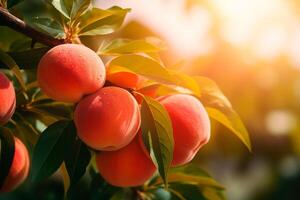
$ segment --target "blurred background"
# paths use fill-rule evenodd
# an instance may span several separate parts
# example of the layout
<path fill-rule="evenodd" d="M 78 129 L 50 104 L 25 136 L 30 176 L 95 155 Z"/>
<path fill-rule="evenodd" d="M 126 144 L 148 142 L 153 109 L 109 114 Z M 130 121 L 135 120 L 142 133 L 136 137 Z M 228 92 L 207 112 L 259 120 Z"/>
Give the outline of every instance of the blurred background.
<path fill-rule="evenodd" d="M 214 121 L 211 140 L 199 153 L 193 162 L 205 169 L 217 180 L 226 186 L 226 195 L 229 200 L 292 200 L 300 199 L 300 34 L 300 0 L 147 0 L 112 0 L 108 1 L 96 0 L 96 5 L 102 8 L 108 8 L 115 5 L 132 8 L 122 29 L 110 37 L 118 37 L 136 39 L 155 36 L 167 42 L 168 49 L 161 54 L 166 65 L 192 75 L 200 75 L 209 77 L 216 82 L 231 102 L 235 110 L 239 113 L 249 132 L 252 143 L 253 153 L 248 152 L 241 142 L 228 130 Z M 35 198 L 39 199 L 39 195 L 47 193 L 54 195 L 50 191 L 46 191 L 44 185 L 34 186 L 37 192 L 32 196 L 22 196 L 28 199 Z M 93 39 L 86 37 L 86 41 L 97 48 L 104 38 Z M 63 192 L 62 183 L 51 182 L 53 190 Z M 54 200 L 62 196 L 49 196 Z M 22 190 L 28 190 L 26 184 Z"/>
<path fill-rule="evenodd" d="M 234 108 L 240 115 L 249 131 L 254 151 L 250 154 L 243 145 L 227 129 L 213 121 L 213 135 L 209 144 L 205 146 L 194 161 L 211 173 L 215 178 L 226 186 L 226 194 L 229 200 L 287 200 L 300 199 L 300 74 L 300 2 L 296 0 L 154 0 L 128 0 L 102 1 L 95 1 L 99 7 L 107 8 L 116 5 L 132 8 L 125 24 L 119 33 L 119 37 L 138 39 L 143 37 L 156 36 L 167 42 L 168 49 L 162 53 L 163 59 L 168 66 L 176 68 L 192 75 L 204 75 L 216 81 L 219 86 L 232 103 Z"/>

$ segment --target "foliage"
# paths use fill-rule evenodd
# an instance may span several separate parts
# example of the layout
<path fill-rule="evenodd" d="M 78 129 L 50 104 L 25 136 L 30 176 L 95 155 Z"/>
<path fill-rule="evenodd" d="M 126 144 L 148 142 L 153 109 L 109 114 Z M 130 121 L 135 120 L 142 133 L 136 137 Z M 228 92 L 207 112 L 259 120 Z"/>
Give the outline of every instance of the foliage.
<path fill-rule="evenodd" d="M 66 196 L 71 197 L 76 192 L 75 187 L 83 177 L 89 174 L 91 178 L 91 185 L 97 185 L 98 191 L 102 190 L 105 199 L 124 199 L 128 198 L 153 199 L 205 199 L 209 200 L 226 199 L 222 194 L 223 187 L 206 173 L 194 166 L 188 166 L 170 170 L 173 148 L 172 126 L 168 114 L 162 105 L 152 97 L 143 96 L 143 102 L 141 108 L 143 140 L 153 160 L 158 168 L 159 174 L 143 186 L 138 188 L 116 188 L 107 184 L 94 169 L 93 150 L 84 145 L 76 136 L 76 131 L 72 118 L 73 105 L 54 101 L 46 97 L 40 90 L 36 81 L 36 69 L 38 61 L 49 48 L 35 40 L 22 35 L 17 37 L 13 33 L 9 43 L 1 43 L 0 58 L 0 69 L 9 75 L 14 82 L 17 96 L 17 106 L 15 114 L 9 123 L 0 129 L 1 133 L 0 185 L 7 174 L 12 161 L 14 146 L 12 142 L 12 134 L 18 135 L 32 151 L 32 164 L 30 180 L 34 182 L 39 182 L 50 177 L 59 169 L 63 176 Z M 157 56 L 161 50 L 165 50 L 165 45 L 158 39 L 148 38 L 139 40 L 117 39 L 104 40 L 96 52 L 102 57 L 111 58 L 108 64 L 116 71 L 130 71 L 147 78 L 148 80 L 144 87 L 132 92 L 140 96 L 140 91 L 154 86 L 160 95 L 166 95 L 176 93 L 185 93 L 194 95 L 205 105 L 210 116 L 228 128 L 251 150 L 251 145 L 247 131 L 240 119 L 225 96 L 214 82 L 204 77 L 194 77 L 175 71 L 169 70 Z M 79 43 L 84 41 L 84 36 L 93 36 L 110 34 L 118 30 L 130 10 L 114 6 L 106 10 L 94 7 L 91 0 L 68 0 L 26 1 L 2 0 L 1 5 L 6 6 L 12 14 L 16 13 L 33 28 L 54 38 L 62 39 L 66 42 Z M 7 32 L 12 31 L 5 27 L 1 27 L 2 31 Z M 33 6 L 39 9 L 28 11 Z"/>

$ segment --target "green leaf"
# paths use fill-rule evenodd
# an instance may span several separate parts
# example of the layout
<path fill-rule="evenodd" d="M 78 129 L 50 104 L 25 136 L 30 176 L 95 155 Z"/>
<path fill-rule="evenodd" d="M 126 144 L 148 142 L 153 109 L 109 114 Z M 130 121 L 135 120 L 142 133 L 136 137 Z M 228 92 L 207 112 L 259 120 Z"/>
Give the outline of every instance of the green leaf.
<path fill-rule="evenodd" d="M 151 43 L 146 40 L 135 40 L 121 39 L 117 39 L 112 41 L 102 49 L 101 49 L 97 52 L 100 54 L 110 55 L 127 54 L 137 53 L 156 52 L 162 50 L 162 47 L 160 47 Z"/>
<path fill-rule="evenodd" d="M 210 105 L 214 104 L 213 105 L 221 107 L 225 107 L 232 108 L 232 105 L 214 81 L 208 78 L 200 76 L 195 76 L 194 78 L 198 84 L 200 88 L 201 95 L 208 99 L 207 101 Z"/>
<path fill-rule="evenodd" d="M 251 143 L 248 132 L 239 116 L 236 112 L 232 110 L 218 109 L 210 107 L 206 107 L 206 109 L 210 117 L 214 119 L 222 124 L 233 132 L 245 145 L 248 149 L 250 152 L 251 150 Z"/>
<path fill-rule="evenodd" d="M 133 193 L 135 192 L 130 188 L 121 188 L 121 189 L 115 192 L 109 199 L 110 200 L 132 200 L 137 195 Z M 146 200 L 148 199 L 145 198 L 141 198 Z M 149 198 L 148 200 L 150 200 Z"/>
<path fill-rule="evenodd" d="M 13 161 L 15 150 L 15 142 L 14 137 L 10 130 L 6 128 L 2 127 L 0 127 L 0 189 L 3 184 L 9 172 Z"/>
<path fill-rule="evenodd" d="M 145 54 L 159 63 L 163 65 L 163 62 L 160 56 L 159 52 L 146 52 Z"/>
<path fill-rule="evenodd" d="M 204 77 L 197 76 L 195 79 L 198 83 L 201 89 L 201 93 L 200 100 L 205 106 L 209 116 L 222 124 L 233 132 L 245 145 L 251 152 L 251 143 L 248 132 L 239 116 L 233 108 L 228 100 L 221 91 L 216 84 L 216 83 L 209 79 Z"/>
<path fill-rule="evenodd" d="M 206 200 L 226 200 L 226 198 L 223 193 L 223 191 L 217 190 L 213 188 L 207 187 L 203 189 L 202 192 L 202 193 Z"/>
<path fill-rule="evenodd" d="M 0 26 L 0 34 L 1 32 L 0 42 L 1 50 L 2 50 L 6 52 L 9 50 L 11 45 L 17 40 L 21 41 L 25 41 L 25 40 L 29 39 L 29 38 L 18 32 L 13 30 L 8 27 L 4 26 Z"/>
<path fill-rule="evenodd" d="M 172 196 L 171 200 L 206 200 L 201 191 L 197 186 L 186 184 L 170 184 L 170 188 L 169 191 L 171 192 Z"/>
<path fill-rule="evenodd" d="M 196 80 L 192 77 L 181 72 L 180 72 L 173 70 L 168 70 L 169 72 L 173 77 L 175 81 L 175 84 L 186 89 L 190 90 L 194 95 L 199 96 L 200 96 L 200 89 L 199 85 Z M 181 92 L 186 93 L 190 93 L 189 91 L 185 91 L 181 89 Z M 180 92 L 180 89 L 179 90 Z"/>
<path fill-rule="evenodd" d="M 158 96 L 162 96 L 181 93 L 183 92 L 178 90 L 180 88 L 173 87 L 170 85 L 161 84 L 161 86 L 160 84 L 156 92 L 157 97 Z"/>
<path fill-rule="evenodd" d="M 48 111 L 35 108 L 32 107 L 32 108 L 27 109 L 28 112 L 35 113 L 35 114 L 40 116 L 41 117 L 46 117 L 54 119 L 54 121 L 61 120 L 65 120 L 68 118 L 52 113 L 48 112 Z"/>
<path fill-rule="evenodd" d="M 13 59 L 7 54 L 1 50 L 0 51 L 0 61 L 4 63 L 14 74 L 23 90 L 25 91 L 26 90 L 26 86 L 23 77 L 22 72 L 21 72 L 19 67 Z"/>
<path fill-rule="evenodd" d="M 69 14 L 69 17 L 72 9 L 73 1 L 75 0 L 64 0 L 64 3 L 65 7 L 67 10 Z"/>
<path fill-rule="evenodd" d="M 122 55 L 115 58 L 110 62 L 109 66 L 112 71 L 116 70 L 122 71 L 122 69 L 116 69 L 119 67 L 125 68 L 124 71 L 129 70 L 137 74 L 142 75 L 148 78 L 165 84 L 169 84 L 168 86 L 164 85 L 161 85 L 160 90 L 168 90 L 162 93 L 184 93 L 193 94 L 199 97 L 201 92 L 198 82 L 192 77 L 183 73 L 172 70 L 168 70 L 161 64 L 151 58 L 139 55 Z"/>
<path fill-rule="evenodd" d="M 73 2 L 71 12 L 71 17 L 72 19 L 76 19 L 82 15 L 86 12 L 87 12 L 90 7 L 91 9 L 92 4 L 92 0 L 73 0 Z"/>
<path fill-rule="evenodd" d="M 27 18 L 26 21 L 29 25 L 38 30 L 55 38 L 62 39 L 66 38 L 66 37 L 63 26 L 55 20 L 51 18 L 43 17 L 35 17 L 33 18 Z"/>
<path fill-rule="evenodd" d="M 38 100 L 31 104 L 32 107 L 28 109 L 30 110 L 32 109 L 34 110 L 38 110 L 48 115 L 60 118 L 64 118 L 68 119 L 71 118 L 72 112 L 72 104 L 62 103 L 64 102 L 59 102 L 48 99 L 44 99 L 42 100 Z"/>
<path fill-rule="evenodd" d="M 40 134 L 40 133 L 44 131 L 47 127 L 57 121 L 59 120 L 51 116 L 43 114 L 44 113 L 39 113 L 28 110 L 19 110 L 16 114 L 20 113 L 19 117 L 20 116 L 26 116 L 26 120 L 31 124 L 39 131 L 39 136 Z M 32 132 L 31 135 L 33 135 Z M 14 118 L 15 120 L 15 115 Z M 38 141 L 38 138 L 37 139 Z"/>
<path fill-rule="evenodd" d="M 32 69 L 36 68 L 41 58 L 50 48 L 48 47 L 41 47 L 43 48 L 32 49 L 24 51 L 18 52 L 8 52 L 8 53 L 15 61 L 20 68 L 25 69 Z"/>
<path fill-rule="evenodd" d="M 22 1 L 24 0 L 7 0 L 7 8 L 9 9 L 16 5 Z"/>
<path fill-rule="evenodd" d="M 164 182 L 165 186 L 167 186 L 167 181 L 168 171 L 173 158 L 174 143 L 172 126 L 170 118 L 167 112 L 163 106 L 157 101 L 149 97 L 145 96 L 144 95 L 143 100 L 141 107 L 141 117 L 142 121 L 141 126 L 143 138 L 145 145 L 150 153 L 152 159 L 158 168 L 159 173 L 162 178 Z"/>
<path fill-rule="evenodd" d="M 172 168 L 171 172 L 173 173 L 173 172 L 177 173 L 178 172 L 191 175 L 205 177 L 210 177 L 211 179 L 211 176 L 205 171 L 198 166 L 198 165 L 190 163 L 189 165 L 182 166 L 180 167 Z"/>
<path fill-rule="evenodd" d="M 97 173 L 93 167 L 90 167 L 89 169 L 89 173 L 91 178 L 90 189 L 90 193 L 92 193 L 95 200 L 96 199 L 110 199 L 117 193 L 122 190 L 122 188 L 113 186 L 108 184 L 99 173 Z"/>
<path fill-rule="evenodd" d="M 81 26 L 80 27 L 79 35 L 104 35 L 112 33 L 116 31 L 122 24 L 124 20 L 126 15 L 129 11 L 129 9 L 124 9 L 117 7 L 113 7 L 105 11 L 109 11 L 110 13 L 105 12 L 102 10 L 97 8 L 93 8 L 92 13 L 89 15 L 93 15 L 92 16 L 90 20 L 88 16 L 83 17 L 83 21 Z"/>
<path fill-rule="evenodd" d="M 179 173 L 169 173 L 168 179 L 169 183 L 179 182 L 184 183 L 201 186 L 208 187 L 213 187 L 219 189 L 224 189 L 224 187 L 213 179 L 209 177 L 202 176 L 198 176 L 181 173 L 177 172 Z"/>
<path fill-rule="evenodd" d="M 80 20 L 79 29 L 81 30 L 90 25 L 96 22 L 114 14 L 114 12 L 113 12 L 108 9 L 109 10 L 105 10 L 98 8 L 95 7 L 93 8 L 87 12 L 82 16 L 81 16 Z"/>
<path fill-rule="evenodd" d="M 14 52 L 22 51 L 30 49 L 32 44 L 32 39 L 28 38 L 23 38 L 21 39 L 17 39 L 12 42 L 9 47 L 9 51 Z"/>
<path fill-rule="evenodd" d="M 58 169 L 62 163 L 64 159 L 66 149 L 71 148 L 68 146 L 70 139 L 70 135 L 68 131 L 68 127 L 70 123 L 69 121 L 58 121 L 48 127 L 41 135 L 34 149 L 33 154 L 31 173 L 31 177 L 33 181 L 39 181 L 44 179 L 48 177 L 54 173 Z"/>
<path fill-rule="evenodd" d="M 64 189 L 64 194 L 66 198 L 67 194 L 67 193 L 70 186 L 70 178 L 66 168 L 66 166 L 64 162 L 63 163 L 60 167 L 60 170 L 62 174 Z"/>
<path fill-rule="evenodd" d="M 16 125 L 16 130 L 21 134 L 25 136 L 26 140 L 30 142 L 30 144 L 35 145 L 38 139 L 39 133 L 36 129 L 28 120 L 28 119 L 30 116 L 31 115 L 26 115 L 26 118 L 21 115 L 17 112 L 14 115 L 14 121 L 16 122 L 15 127 Z"/>
<path fill-rule="evenodd" d="M 223 186 L 212 178 L 209 174 L 200 168 L 196 165 L 192 164 L 190 164 L 185 166 L 173 168 L 169 171 L 168 181 L 170 185 L 174 184 L 184 184 L 197 186 L 201 189 L 210 188 L 212 188 L 217 191 L 220 191 L 224 189 L 224 186 Z M 157 177 L 152 180 L 149 184 L 150 187 L 157 186 L 155 187 L 162 185 L 164 181 L 159 177 Z"/>
<path fill-rule="evenodd" d="M 168 181 L 170 184 L 173 183 L 181 183 L 193 185 L 197 185 L 201 187 L 211 187 L 219 190 L 223 190 L 225 188 L 221 184 L 216 181 L 204 171 L 193 165 L 191 167 L 188 165 L 182 167 L 176 168 L 172 168 L 169 173 L 168 177 Z M 151 181 L 152 182 L 148 185 L 154 185 L 158 186 L 163 184 L 163 180 L 162 179 L 158 177 Z"/>
<path fill-rule="evenodd" d="M 65 1 L 63 0 L 49 0 L 55 9 L 61 13 L 62 15 L 68 19 L 70 19 L 69 12 L 65 4 Z"/>
<path fill-rule="evenodd" d="M 73 188 L 84 174 L 85 174 L 86 170 L 87 167 L 91 159 L 91 155 L 89 151 L 87 146 L 78 138 L 76 138 L 76 128 L 74 123 L 72 122 L 70 125 L 68 130 L 74 139 L 70 140 L 72 141 L 71 148 L 66 150 L 65 158 L 64 158 L 66 166 L 66 168 L 70 178 L 70 190 L 71 192 Z"/>
<path fill-rule="evenodd" d="M 116 66 L 120 66 L 128 69 L 137 74 L 142 75 L 151 79 L 164 83 L 170 83 L 168 84 L 174 83 L 174 79 L 173 78 L 166 68 L 159 63 L 152 59 L 144 56 L 138 55 L 123 55 L 115 58 L 109 63 L 110 67 Z"/>

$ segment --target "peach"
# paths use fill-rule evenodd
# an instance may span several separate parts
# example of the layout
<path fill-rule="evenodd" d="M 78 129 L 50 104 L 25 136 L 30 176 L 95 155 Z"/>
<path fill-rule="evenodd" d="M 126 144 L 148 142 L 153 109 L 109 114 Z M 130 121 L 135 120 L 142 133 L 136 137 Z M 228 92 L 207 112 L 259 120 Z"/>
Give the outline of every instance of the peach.
<path fill-rule="evenodd" d="M 142 142 L 142 138 L 139 132 L 132 142 L 123 148 L 116 151 L 106 151 L 100 152 L 96 154 L 96 162 L 99 172 L 106 181 L 112 185 L 122 187 L 130 187 L 142 185 L 145 182 L 150 178 L 151 178 L 156 170 L 156 168 L 147 152 L 143 143 Z"/>
<path fill-rule="evenodd" d="M 176 94 L 157 98 L 160 102 L 166 109 L 170 117 L 172 122 L 174 142 L 174 150 L 173 155 L 172 166 L 177 166 L 185 164 L 191 161 L 199 150 L 204 144 L 208 143 L 210 136 L 210 121 L 207 113 L 204 107 L 200 101 L 196 98 L 190 95 L 184 94 Z"/>
<path fill-rule="evenodd" d="M 132 72 L 123 71 L 121 72 L 107 73 L 107 80 L 115 85 L 116 85 L 120 87 L 125 88 L 137 89 L 145 80 L 143 77 Z"/>
<path fill-rule="evenodd" d="M 154 98 L 156 98 L 158 89 L 159 87 L 159 85 L 155 84 L 154 85 L 150 85 L 139 89 L 139 90 L 136 91 L 139 93 L 135 93 L 135 98 L 139 104 L 141 104 L 143 100 L 142 96 L 140 94 Z"/>
<path fill-rule="evenodd" d="M 102 88 L 93 94 L 85 97 L 79 102 L 75 110 L 74 118 L 79 138 L 89 146 L 97 150 L 105 150 L 110 151 L 119 149 L 129 144 L 136 134 L 140 126 L 141 118 L 138 104 L 132 95 L 127 91 L 118 87 L 111 86 Z"/>
<path fill-rule="evenodd" d="M 27 177 L 29 172 L 30 162 L 29 155 L 27 150 L 25 146 L 19 139 L 15 137 L 15 150 L 12 164 L 8 174 L 0 190 L 0 193 L 5 192 L 9 192 L 15 189 L 21 184 L 24 182 Z"/>
<path fill-rule="evenodd" d="M 78 101 L 85 95 L 90 94 L 95 92 L 103 86 L 105 81 L 105 67 L 102 61 L 96 53 L 83 45 L 75 44 L 64 44 L 55 47 L 48 51 L 41 59 L 38 66 L 37 79 L 42 91 L 48 96 L 54 100 L 73 103 Z"/>
<path fill-rule="evenodd" d="M 4 73 L 0 72 L 0 116 L 0 125 L 7 123 L 13 114 L 15 110 L 16 104 L 16 100 L 15 91 L 12 82 L 6 77 Z"/>
<path fill-rule="evenodd" d="M 157 94 L 157 91 L 159 87 L 158 85 L 149 85 L 149 86 L 139 89 L 138 92 L 142 94 L 150 97 L 155 98 Z"/>

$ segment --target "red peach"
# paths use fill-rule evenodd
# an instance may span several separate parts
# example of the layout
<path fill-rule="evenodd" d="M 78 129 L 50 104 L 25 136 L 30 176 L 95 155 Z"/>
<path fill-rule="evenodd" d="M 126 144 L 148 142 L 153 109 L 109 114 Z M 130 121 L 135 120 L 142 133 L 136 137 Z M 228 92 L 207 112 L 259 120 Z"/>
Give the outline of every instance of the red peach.
<path fill-rule="evenodd" d="M 74 118 L 79 138 L 92 148 L 99 150 L 106 150 L 110 151 L 119 149 L 129 144 L 136 134 L 140 126 L 141 117 L 140 116 L 139 106 L 133 96 L 127 91 L 121 88 L 112 86 L 113 87 L 105 87 L 90 95 L 83 98 L 78 104 L 76 108 Z"/>
<path fill-rule="evenodd" d="M 27 150 L 25 146 L 19 139 L 15 137 L 15 151 L 12 164 L 8 174 L 1 189 L 0 188 L 0 193 L 5 192 L 9 192 L 17 188 L 18 186 L 24 182 L 27 177 L 29 172 L 30 162 L 29 155 Z"/>
<path fill-rule="evenodd" d="M 85 95 L 95 92 L 103 86 L 105 81 L 105 67 L 102 61 L 96 53 L 83 45 L 75 44 L 64 44 L 55 47 L 48 51 L 42 58 L 39 63 L 38 68 L 37 78 L 39 85 L 44 93 L 54 100 L 73 103 L 78 101 Z"/>
<path fill-rule="evenodd" d="M 142 185 L 145 182 L 150 178 L 151 178 L 156 170 L 156 168 L 147 152 L 141 139 L 142 138 L 140 132 L 131 143 L 121 149 L 114 151 L 104 151 L 96 154 L 96 162 L 99 172 L 106 181 L 112 185 L 122 187 L 130 187 Z"/>
<path fill-rule="evenodd" d="M 4 73 L 0 72 L 0 116 L 0 125 L 7 123 L 13 114 L 15 110 L 16 103 L 16 99 L 15 92 L 12 82 L 6 77 Z"/>
<path fill-rule="evenodd" d="M 157 98 L 160 102 L 166 109 L 170 117 L 172 122 L 174 142 L 174 150 L 173 157 L 172 166 L 177 166 L 185 164 L 191 161 L 199 150 L 204 144 L 208 143 L 210 136 L 210 121 L 207 113 L 204 107 L 200 101 L 196 98 L 190 95 L 184 94 L 176 94 Z"/>

